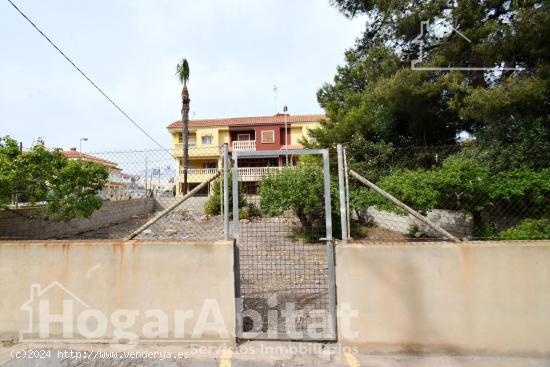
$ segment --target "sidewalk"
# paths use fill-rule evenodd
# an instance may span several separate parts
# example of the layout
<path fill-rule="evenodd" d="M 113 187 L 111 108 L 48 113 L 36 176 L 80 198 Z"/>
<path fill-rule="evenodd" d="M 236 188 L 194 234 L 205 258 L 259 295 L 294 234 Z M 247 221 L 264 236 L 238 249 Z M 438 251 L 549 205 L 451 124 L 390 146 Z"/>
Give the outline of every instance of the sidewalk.
<path fill-rule="evenodd" d="M 337 344 L 269 342 L 255 341 L 242 343 L 236 348 L 228 349 L 218 345 L 140 345 L 125 351 L 100 344 L 88 345 L 66 344 L 62 345 L 44 344 L 19 344 L 0 346 L 0 366 L 5 367 L 42 366 L 52 367 L 101 366 L 109 367 L 122 366 L 145 366 L 166 367 L 191 366 L 204 367 L 208 366 L 235 367 L 243 366 L 252 367 L 276 366 L 281 367 L 302 366 L 353 367 L 401 367 L 405 366 L 424 367 L 460 366 L 491 367 L 537 367 L 550 366 L 550 357 L 472 356 L 457 356 L 437 354 L 422 355 L 400 354 L 364 354 L 341 347 Z"/>

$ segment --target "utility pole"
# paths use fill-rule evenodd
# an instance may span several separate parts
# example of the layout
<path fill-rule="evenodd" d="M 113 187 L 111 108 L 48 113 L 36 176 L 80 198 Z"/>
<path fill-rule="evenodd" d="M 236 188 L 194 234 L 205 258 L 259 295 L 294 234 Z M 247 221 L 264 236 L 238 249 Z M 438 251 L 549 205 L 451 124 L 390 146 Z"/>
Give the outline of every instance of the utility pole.
<path fill-rule="evenodd" d="M 288 128 L 287 115 L 288 107 L 285 105 L 283 109 L 284 115 L 284 120 L 285 120 L 284 124 L 285 128 L 284 127 L 285 135 L 285 150 L 288 150 Z M 289 164 L 289 158 L 287 153 L 286 156 L 286 166 L 290 165 Z"/>
<path fill-rule="evenodd" d="M 85 141 L 85 142 L 88 141 L 88 138 L 80 138 L 79 147 L 79 156 L 82 156 L 82 142 Z"/>
<path fill-rule="evenodd" d="M 277 114 L 277 90 L 278 90 L 276 85 L 274 83 L 273 87 L 274 99 L 274 104 L 275 114 Z"/>

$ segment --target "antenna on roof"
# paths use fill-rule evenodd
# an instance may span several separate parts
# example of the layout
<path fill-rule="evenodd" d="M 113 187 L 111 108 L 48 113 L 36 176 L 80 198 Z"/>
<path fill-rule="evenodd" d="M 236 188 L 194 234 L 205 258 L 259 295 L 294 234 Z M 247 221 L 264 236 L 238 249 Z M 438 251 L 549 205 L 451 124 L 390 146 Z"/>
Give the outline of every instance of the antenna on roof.
<path fill-rule="evenodd" d="M 277 114 L 278 110 L 277 109 L 277 87 L 274 83 L 273 87 L 274 99 L 275 114 Z"/>

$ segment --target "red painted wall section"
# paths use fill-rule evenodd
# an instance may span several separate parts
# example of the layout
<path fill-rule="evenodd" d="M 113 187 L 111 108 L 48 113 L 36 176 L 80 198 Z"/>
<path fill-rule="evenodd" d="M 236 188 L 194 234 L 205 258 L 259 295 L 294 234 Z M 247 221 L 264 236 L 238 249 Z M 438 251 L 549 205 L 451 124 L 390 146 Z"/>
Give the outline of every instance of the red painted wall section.
<path fill-rule="evenodd" d="M 247 127 L 230 128 L 230 145 L 236 140 L 239 133 L 250 133 L 251 139 L 256 141 L 256 150 L 279 150 L 285 145 L 284 132 L 284 124 L 272 124 L 270 125 L 259 125 Z M 274 143 L 262 143 L 262 131 L 274 131 Z M 287 126 L 287 139 L 289 146 L 291 143 L 291 133 L 290 128 L 291 126 L 290 122 Z"/>
<path fill-rule="evenodd" d="M 277 124 L 275 125 L 262 125 L 254 127 L 255 131 L 256 141 L 256 150 L 280 150 L 285 143 L 284 134 L 284 125 Z M 274 143 L 262 143 L 262 131 L 274 131 Z M 290 145 L 290 124 L 288 124 L 288 129 L 287 136 L 288 142 Z"/>

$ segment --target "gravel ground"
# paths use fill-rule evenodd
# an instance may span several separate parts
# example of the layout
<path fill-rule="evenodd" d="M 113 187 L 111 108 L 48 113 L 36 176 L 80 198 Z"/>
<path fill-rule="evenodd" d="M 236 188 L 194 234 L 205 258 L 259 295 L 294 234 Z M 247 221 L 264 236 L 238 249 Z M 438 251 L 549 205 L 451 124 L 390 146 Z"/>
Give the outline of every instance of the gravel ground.
<path fill-rule="evenodd" d="M 245 310 L 251 309 L 260 313 L 264 321 L 261 331 L 266 332 L 268 328 L 267 317 L 269 310 L 285 311 L 288 304 L 292 304 L 299 313 L 297 318 L 296 331 L 306 331 L 311 319 L 307 313 L 311 310 L 328 310 L 327 244 L 323 242 L 309 243 L 295 233 L 302 228 L 297 218 L 288 216 L 269 218 L 263 217 L 241 222 L 239 246 L 240 252 L 240 265 L 241 295 L 243 299 L 243 306 Z M 287 330 L 284 317 L 279 316 L 277 326 L 277 332 L 286 334 Z M 245 331 L 260 331 L 254 328 L 250 318 L 246 318 L 243 322 Z"/>
<path fill-rule="evenodd" d="M 168 240 L 218 240 L 223 238 L 223 220 L 221 216 L 216 216 L 206 215 L 204 211 L 204 204 L 207 199 L 206 197 L 192 197 L 138 235 L 135 239 Z M 157 212 L 141 216 L 136 216 L 130 220 L 114 224 L 91 231 L 86 232 L 70 237 L 80 239 L 121 239 L 125 238 L 138 228 L 174 202 L 174 198 L 160 198 L 160 204 L 161 206 Z"/>
<path fill-rule="evenodd" d="M 130 220 L 114 224 L 94 230 L 86 232 L 81 233 L 68 238 L 75 239 L 122 239 L 126 237 L 146 222 L 153 215 L 144 215 L 142 216 L 136 216 Z"/>

